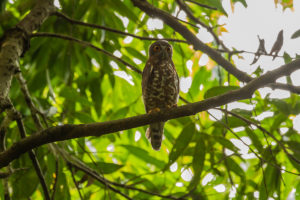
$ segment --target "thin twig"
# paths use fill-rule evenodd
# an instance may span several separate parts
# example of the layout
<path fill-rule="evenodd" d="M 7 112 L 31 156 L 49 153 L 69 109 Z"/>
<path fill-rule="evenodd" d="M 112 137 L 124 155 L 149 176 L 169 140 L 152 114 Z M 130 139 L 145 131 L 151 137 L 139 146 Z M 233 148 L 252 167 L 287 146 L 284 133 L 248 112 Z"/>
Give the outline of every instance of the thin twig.
<path fill-rule="evenodd" d="M 20 87 L 25 99 L 26 103 L 28 106 L 31 112 L 31 116 L 34 122 L 37 129 L 37 130 L 41 131 L 43 128 L 40 120 L 37 115 L 37 113 L 41 113 L 36 107 L 33 102 L 30 96 L 29 90 L 27 86 L 27 84 L 21 72 L 16 75 L 16 77 L 19 83 Z"/>
<path fill-rule="evenodd" d="M 229 51 L 229 50 L 219 38 L 214 32 L 212 27 L 209 26 L 204 23 L 194 16 L 194 15 L 190 9 L 185 3 L 183 0 L 176 0 L 177 4 L 179 5 L 182 10 L 184 10 L 188 17 L 195 22 L 199 24 L 207 30 L 213 37 L 217 44 L 217 45 L 221 45 L 224 50 Z"/>
<path fill-rule="evenodd" d="M 296 162 L 296 163 L 300 164 L 300 161 L 295 157 L 291 154 L 290 154 L 284 144 L 280 141 L 272 134 L 264 128 L 261 126 L 252 121 L 245 118 L 244 117 L 237 114 L 233 112 L 226 110 L 225 110 L 221 108 L 214 108 L 216 109 L 229 114 L 235 117 L 240 119 L 245 122 L 249 125 L 253 125 L 255 126 L 264 133 L 265 133 L 270 136 L 273 140 L 275 140 L 278 145 L 282 148 L 286 155 Z M 268 144 L 269 146 L 269 143 Z"/>
<path fill-rule="evenodd" d="M 93 171 L 86 170 L 85 168 L 81 167 L 78 165 L 73 165 L 73 163 L 70 163 L 71 165 L 80 170 L 84 172 L 103 184 L 111 190 L 114 191 L 114 192 L 119 194 L 127 199 L 132 200 L 132 198 L 131 198 L 127 195 L 123 193 L 119 190 L 113 187 L 104 180 L 103 179 L 103 178 Z"/>
<path fill-rule="evenodd" d="M 79 195 L 80 199 L 83 200 L 83 198 L 81 194 L 79 186 L 75 178 L 73 170 L 71 165 L 69 165 L 69 170 L 71 173 L 72 179 L 75 185 Z"/>
<path fill-rule="evenodd" d="M 214 116 L 208 112 L 214 119 L 220 123 L 229 131 L 237 138 L 246 146 L 247 146 L 252 153 L 260 160 L 273 166 L 279 170 L 281 170 L 291 174 L 299 176 L 300 174 L 300 173 L 297 173 L 290 171 L 287 170 L 282 168 L 276 164 L 273 163 L 266 160 L 260 156 L 246 143 L 229 127 L 226 124 L 219 120 Z"/>
<path fill-rule="evenodd" d="M 59 170 L 59 164 L 58 160 L 56 160 L 55 167 L 55 176 L 54 180 L 53 189 L 52 193 L 51 200 L 54 200 L 55 199 L 55 195 L 57 187 L 58 180 Z"/>
<path fill-rule="evenodd" d="M 203 4 L 200 3 L 192 0 L 184 0 L 184 1 L 193 3 L 201 7 L 213 10 L 217 10 L 217 8 L 213 7 Z"/>
<path fill-rule="evenodd" d="M 74 156 L 60 148 L 57 148 L 58 152 L 67 163 L 75 168 L 84 172 L 90 176 L 94 178 L 105 185 L 107 187 L 110 189 L 111 189 L 111 185 L 119 187 L 126 189 L 137 191 L 148 194 L 153 196 L 157 196 L 163 198 L 172 199 L 174 200 L 179 199 L 170 195 L 162 195 L 158 193 L 153 192 L 137 188 L 124 184 L 117 183 L 106 179 L 102 176 L 96 171 L 78 159 Z"/>
<path fill-rule="evenodd" d="M 27 170 L 29 168 L 19 168 L 15 169 L 10 169 L 9 171 L 5 172 L 0 172 L 0 179 L 6 178 L 10 176 L 16 172 L 24 170 Z"/>
<path fill-rule="evenodd" d="M 47 185 L 46 184 L 44 176 L 41 169 L 40 165 L 36 156 L 33 150 L 31 150 L 28 152 L 31 160 L 35 169 L 37 175 L 40 181 L 40 183 L 42 187 L 44 194 L 44 196 L 46 200 L 50 200 L 50 196 Z M 18 127 L 22 139 L 26 138 L 26 131 L 20 114 L 18 112 L 17 117 L 17 119 L 16 119 Z"/>
<path fill-rule="evenodd" d="M 160 38 L 144 37 L 129 33 L 125 32 L 115 29 L 108 27 L 95 24 L 88 23 L 73 19 L 62 13 L 58 11 L 57 11 L 53 13 L 53 14 L 66 20 L 73 24 L 75 24 L 88 27 L 100 29 L 115 33 L 123 35 L 129 36 L 142 40 L 151 40 L 149 41 L 158 40 L 166 40 L 172 42 L 188 43 L 187 42 L 187 41 L 177 39 L 169 38 Z"/>
<path fill-rule="evenodd" d="M 41 32 L 37 33 L 31 34 L 31 37 L 51 37 L 56 38 L 63 39 L 76 42 L 82 45 L 83 46 L 87 46 L 92 48 L 100 52 L 101 52 L 115 60 L 127 66 L 134 71 L 140 73 L 140 74 L 142 73 L 141 70 L 138 69 L 132 65 L 120 58 L 107 51 L 96 46 L 88 42 L 80 40 L 76 38 L 69 36 L 60 34 L 50 33 L 44 33 Z"/>
<path fill-rule="evenodd" d="M 256 54 L 260 56 L 269 56 L 273 57 L 275 56 L 268 53 L 263 53 L 257 54 L 257 52 L 248 51 L 244 50 L 236 50 L 232 51 L 228 49 L 229 50 L 219 49 L 215 49 L 215 50 L 220 52 L 223 53 L 227 53 L 231 54 L 231 55 L 244 53 L 253 54 L 255 55 Z M 276 55 L 275 57 L 285 58 L 284 57 L 284 56 Z M 295 59 L 297 58 L 293 58 L 291 59 Z"/>
<path fill-rule="evenodd" d="M 261 159 L 260 160 L 260 164 L 262 171 L 263 177 L 263 181 L 265 189 L 267 196 L 268 198 L 268 192 L 267 188 L 266 179 L 263 167 L 263 163 Z"/>

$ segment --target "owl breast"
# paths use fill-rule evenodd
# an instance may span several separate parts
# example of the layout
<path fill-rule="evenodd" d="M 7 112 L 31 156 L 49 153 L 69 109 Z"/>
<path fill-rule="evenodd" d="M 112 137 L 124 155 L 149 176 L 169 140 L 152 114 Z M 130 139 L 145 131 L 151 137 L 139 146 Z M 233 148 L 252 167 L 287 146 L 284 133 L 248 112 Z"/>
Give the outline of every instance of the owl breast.
<path fill-rule="evenodd" d="M 146 108 L 147 112 L 155 108 L 159 108 L 161 109 L 168 108 L 172 106 L 177 103 L 178 97 L 178 89 L 179 91 L 178 84 L 178 77 L 176 72 L 172 65 L 168 62 L 155 66 L 150 66 L 152 67 L 152 71 L 150 75 L 148 83 L 146 87 L 146 95 L 143 100 L 146 100 Z"/>

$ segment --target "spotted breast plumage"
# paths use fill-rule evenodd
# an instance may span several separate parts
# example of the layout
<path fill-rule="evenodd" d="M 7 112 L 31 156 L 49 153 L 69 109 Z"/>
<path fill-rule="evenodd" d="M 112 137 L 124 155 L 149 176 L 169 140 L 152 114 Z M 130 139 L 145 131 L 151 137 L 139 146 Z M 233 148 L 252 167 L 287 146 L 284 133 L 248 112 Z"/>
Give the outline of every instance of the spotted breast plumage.
<path fill-rule="evenodd" d="M 173 51 L 172 47 L 168 42 L 163 40 L 160 40 L 155 42 L 150 46 L 149 51 L 149 58 L 143 71 L 142 84 L 142 91 L 145 108 L 147 113 L 161 111 L 172 107 L 177 106 L 178 97 L 179 93 L 179 80 L 174 64 L 172 60 L 172 55 Z M 163 131 L 165 122 L 157 122 L 150 125 L 146 132 L 146 136 L 150 141 L 152 146 L 154 150 L 159 150 L 161 146 Z"/>

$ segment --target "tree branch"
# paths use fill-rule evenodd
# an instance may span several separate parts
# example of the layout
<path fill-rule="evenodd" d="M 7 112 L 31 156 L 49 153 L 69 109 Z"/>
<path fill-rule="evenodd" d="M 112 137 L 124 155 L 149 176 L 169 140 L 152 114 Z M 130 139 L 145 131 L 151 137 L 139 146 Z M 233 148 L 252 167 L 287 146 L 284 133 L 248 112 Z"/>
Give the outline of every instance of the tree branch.
<path fill-rule="evenodd" d="M 75 186 L 78 192 L 80 199 L 83 200 L 82 193 L 81 195 L 80 188 L 77 181 L 76 181 L 74 173 L 71 165 L 69 165 L 69 170 L 71 173 L 72 179 Z"/>
<path fill-rule="evenodd" d="M 189 7 L 185 4 L 184 0 L 176 0 L 177 3 L 184 12 L 185 10 L 185 12 L 190 19 L 199 24 L 207 30 L 213 37 L 217 44 L 217 45 L 221 45 L 224 50 L 229 51 L 229 50 L 219 38 L 213 31 L 212 27 L 209 26 L 204 23 L 194 16 L 192 12 Z"/>
<path fill-rule="evenodd" d="M 46 200 L 50 200 L 50 196 L 48 188 L 46 184 L 46 182 L 43 174 L 38 160 L 36 156 L 34 151 L 32 149 L 28 151 L 29 156 L 31 160 L 35 170 L 38 177 L 44 193 L 44 196 Z M 18 113 L 13 107 L 14 113 L 15 111 L 17 125 L 22 139 L 26 138 L 26 132 L 21 115 L 22 114 Z"/>
<path fill-rule="evenodd" d="M 200 50 L 205 53 L 220 65 L 231 74 L 235 76 L 238 79 L 243 82 L 248 82 L 252 80 L 252 78 L 247 74 L 246 73 L 239 70 L 232 64 L 224 58 L 222 56 L 219 52 L 211 48 L 198 39 L 187 27 L 183 25 L 175 19 L 175 17 L 166 12 L 159 9 L 153 6 L 146 1 L 138 0 L 131 0 L 135 6 L 139 8 L 151 17 L 155 17 L 159 18 L 172 28 L 183 36 L 190 44 L 194 45 L 194 49 L 196 50 Z"/>
<path fill-rule="evenodd" d="M 111 185 L 123 188 L 124 189 L 132 190 L 140 192 L 154 196 L 157 196 L 162 198 L 175 200 L 180 198 L 177 198 L 170 195 L 162 195 L 158 193 L 153 192 L 141 189 L 131 186 L 124 184 L 113 182 L 105 178 L 92 168 L 88 166 L 76 157 L 70 154 L 64 150 L 58 147 L 56 148 L 59 154 L 60 154 L 67 164 L 85 173 L 91 177 L 95 179 L 113 191 L 116 191 L 110 188 Z M 116 193 L 119 193 L 120 195 L 120 191 Z"/>
<path fill-rule="evenodd" d="M 94 178 L 101 183 L 114 192 L 117 193 L 122 196 L 129 200 L 132 200 L 132 198 L 131 198 L 117 189 L 113 187 L 108 183 L 106 179 L 102 177 L 93 169 L 88 166 L 76 157 L 72 155 L 71 155 L 63 149 L 60 148 L 55 146 L 55 150 L 56 150 L 58 154 L 60 154 L 64 161 L 71 167 L 73 167 L 81 171 Z"/>
<path fill-rule="evenodd" d="M 142 40 L 150 40 L 152 41 L 161 40 L 160 38 L 144 37 L 129 33 L 125 32 L 115 29 L 108 27 L 95 24 L 88 23 L 73 19 L 62 13 L 57 11 L 56 10 L 53 14 L 66 20 L 73 24 L 81 25 L 82 26 L 94 28 L 104 30 L 115 33 L 123 35 L 128 36 Z M 172 42 L 176 42 L 187 43 L 187 41 L 183 40 L 176 39 L 170 38 L 163 38 L 161 39 L 166 40 Z"/>
<path fill-rule="evenodd" d="M 88 42 L 83 41 L 73 37 L 65 35 L 52 33 L 40 33 L 42 32 L 38 33 L 31 34 L 31 37 L 52 37 L 56 38 L 63 39 L 76 42 L 83 46 L 87 46 L 92 48 L 100 52 L 101 52 L 119 62 L 127 66 L 134 71 L 141 74 L 142 73 L 139 69 L 132 65 L 120 58 L 107 51 L 96 46 Z"/>
<path fill-rule="evenodd" d="M 16 75 L 16 77 L 19 83 L 20 87 L 25 99 L 26 103 L 29 108 L 31 112 L 31 116 L 38 131 L 42 130 L 43 128 L 40 119 L 38 117 L 37 113 L 41 113 L 36 107 L 33 102 L 31 98 L 30 93 L 28 89 L 28 87 L 24 78 L 22 74 L 23 73 L 20 73 Z"/>
<path fill-rule="evenodd" d="M 177 21 L 175 17 L 166 12 L 155 7 L 148 3 L 147 0 L 131 0 L 135 6 L 139 8 L 151 17 L 155 17 L 159 18 L 165 22 L 168 25 L 183 36 L 187 42 L 193 45 L 195 50 L 199 50 L 205 53 L 217 63 L 221 66 L 231 74 L 233 75 L 239 80 L 243 82 L 249 82 L 254 79 L 246 73 L 238 69 L 234 65 L 224 58 L 222 56 L 218 51 L 208 46 L 198 39 L 188 28 Z M 291 91 L 298 91 L 290 85 L 285 87 L 284 84 L 273 83 L 272 86 L 273 90 L 275 88 L 288 90 Z M 224 51 L 230 53 L 225 48 Z"/>
<path fill-rule="evenodd" d="M 294 161 L 299 164 L 300 164 L 300 161 L 295 157 L 291 154 L 289 153 L 285 145 L 272 134 L 264 128 L 261 126 L 252 121 L 245 118 L 244 117 L 237 114 L 233 112 L 220 108 L 216 108 L 216 109 L 221 111 L 225 113 L 227 113 L 235 117 L 240 119 L 245 122 L 249 125 L 253 125 L 257 127 L 259 130 L 268 135 L 283 149 L 284 153 Z"/>
<path fill-rule="evenodd" d="M 8 165 L 12 161 L 29 150 L 48 143 L 82 137 L 93 136 L 101 136 L 106 134 L 138 127 L 157 122 L 187 116 L 193 115 L 197 113 L 235 101 L 251 98 L 253 93 L 258 89 L 268 84 L 273 82 L 280 77 L 289 75 L 296 70 L 300 68 L 300 59 L 293 61 L 263 75 L 255 79 L 242 88 L 228 92 L 224 94 L 206 99 L 202 101 L 189 104 L 168 110 L 168 112 L 161 112 L 146 114 L 128 118 L 104 122 L 87 124 L 72 125 L 68 124 L 49 128 L 25 138 L 14 144 L 8 149 L 0 153 L 0 168 Z"/>
<path fill-rule="evenodd" d="M 38 32 L 40 33 L 36 33 L 29 35 L 32 37 L 50 37 L 68 40 L 73 41 L 83 46 L 87 46 L 92 48 L 100 52 L 101 52 L 115 60 L 127 66 L 134 71 L 140 74 L 143 72 L 136 67 L 130 64 L 124 60 L 103 49 L 100 48 L 88 42 L 80 40 L 76 38 L 66 35 L 58 34 L 54 33 L 50 33 Z M 299 88 L 295 86 L 289 84 L 289 85 L 278 83 L 272 83 L 271 85 L 267 85 L 273 89 L 280 89 L 287 90 L 294 93 L 299 94 L 300 94 L 300 86 Z M 22 75 L 17 75 L 17 77 L 20 83 L 25 82 L 24 78 L 22 78 Z M 22 88 L 21 86 L 22 91 L 24 90 L 23 86 Z M 25 99 L 26 97 L 26 93 L 24 93 L 25 95 Z M 186 101 L 184 100 L 180 97 L 181 100 Z M 36 121 L 35 117 L 33 121 Z M 249 77 L 252 79 L 250 76 Z"/>
<path fill-rule="evenodd" d="M 17 24 L 16 28 L 12 29 L 6 31 L 2 40 L 0 50 L 0 110 L 3 110 L 3 105 L 9 91 L 11 83 L 12 76 L 20 70 L 18 65 L 20 56 L 23 54 L 28 47 L 28 36 L 31 32 L 35 30 L 47 19 L 50 14 L 55 9 L 51 0 L 46 0 L 42 1 L 37 1 L 36 5 L 26 17 Z"/>
<path fill-rule="evenodd" d="M 276 83 L 272 83 L 272 84 L 267 85 L 272 88 L 270 89 L 280 89 L 289 91 L 296 94 L 300 94 L 300 86 L 296 86 L 289 84 Z"/>

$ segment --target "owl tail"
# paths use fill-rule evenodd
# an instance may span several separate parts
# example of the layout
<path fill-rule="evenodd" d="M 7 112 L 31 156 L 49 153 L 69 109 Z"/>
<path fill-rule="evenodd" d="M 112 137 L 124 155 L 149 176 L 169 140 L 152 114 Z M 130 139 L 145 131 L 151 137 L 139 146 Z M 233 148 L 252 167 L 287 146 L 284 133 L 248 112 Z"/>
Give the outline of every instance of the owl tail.
<path fill-rule="evenodd" d="M 159 151 L 161 146 L 162 140 L 162 138 L 164 126 L 164 122 L 158 122 L 160 123 L 154 123 L 149 125 L 151 126 L 147 129 L 146 134 L 146 136 L 150 141 L 153 149 Z"/>

